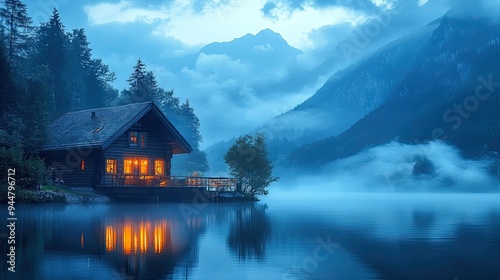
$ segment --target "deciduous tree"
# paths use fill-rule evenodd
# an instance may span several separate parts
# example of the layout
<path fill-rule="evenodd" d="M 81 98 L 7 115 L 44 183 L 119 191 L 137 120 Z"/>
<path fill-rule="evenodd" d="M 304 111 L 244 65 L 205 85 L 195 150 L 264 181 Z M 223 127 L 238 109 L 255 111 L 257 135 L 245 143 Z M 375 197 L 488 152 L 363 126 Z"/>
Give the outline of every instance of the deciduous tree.
<path fill-rule="evenodd" d="M 279 178 L 272 175 L 273 166 L 269 158 L 267 148 L 266 150 L 265 136 L 261 133 L 259 133 L 254 136 L 250 135 L 245 135 L 237 138 L 234 144 L 232 145 L 224 156 L 224 160 L 229 167 L 231 175 L 241 179 L 242 186 L 242 190 L 247 197 L 255 198 L 259 195 L 267 195 L 268 193 L 267 187 L 273 182 L 277 181 Z"/>

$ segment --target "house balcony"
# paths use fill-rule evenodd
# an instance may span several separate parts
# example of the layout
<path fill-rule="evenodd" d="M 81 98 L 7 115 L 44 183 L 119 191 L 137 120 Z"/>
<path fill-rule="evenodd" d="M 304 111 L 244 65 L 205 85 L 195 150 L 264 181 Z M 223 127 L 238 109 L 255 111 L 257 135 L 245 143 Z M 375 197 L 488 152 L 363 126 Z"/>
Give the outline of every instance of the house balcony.
<path fill-rule="evenodd" d="M 173 187 L 171 188 L 180 187 L 189 187 L 204 188 L 209 191 L 234 191 L 237 189 L 238 179 L 229 177 L 202 177 L 180 176 L 170 176 L 148 175 L 131 175 L 105 174 L 101 181 L 100 187 Z"/>

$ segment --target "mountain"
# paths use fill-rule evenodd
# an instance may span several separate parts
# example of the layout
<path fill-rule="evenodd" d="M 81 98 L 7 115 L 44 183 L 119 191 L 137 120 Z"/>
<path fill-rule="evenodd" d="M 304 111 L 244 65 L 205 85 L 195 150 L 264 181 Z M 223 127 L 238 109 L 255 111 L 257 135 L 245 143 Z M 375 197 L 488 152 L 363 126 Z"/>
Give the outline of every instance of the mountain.
<path fill-rule="evenodd" d="M 330 136 L 334 136 L 344 131 L 361 118 L 384 103 L 394 88 L 398 86 L 412 66 L 418 54 L 428 40 L 436 26 L 431 24 L 419 32 L 390 43 L 381 49 L 370 54 L 359 62 L 331 76 L 325 84 L 311 97 L 288 112 L 278 116 L 257 130 L 265 132 L 273 138 L 280 138 L 285 137 L 299 143 L 304 143 Z"/>
<path fill-rule="evenodd" d="M 234 60 L 239 60 L 256 68 L 265 71 L 284 66 L 295 61 L 296 56 L 302 54 L 302 51 L 292 47 L 282 38 L 280 34 L 276 33 L 269 29 L 265 29 L 254 35 L 248 34 L 240 38 L 235 39 L 229 42 L 216 42 L 207 45 L 200 50 L 198 54 L 215 55 L 226 55 Z"/>
<path fill-rule="evenodd" d="M 303 166 L 318 167 L 339 158 L 351 156 L 369 147 L 386 143 L 395 140 L 405 143 L 422 143 L 435 138 L 459 147 L 467 157 L 476 157 L 500 151 L 500 123 L 499 119 L 500 98 L 498 94 L 500 90 L 500 65 L 492 62 L 500 60 L 500 23 L 488 19 L 474 18 L 455 18 L 446 16 L 439 20 L 439 24 L 418 54 L 410 70 L 406 72 L 402 82 L 388 92 L 388 97 L 381 106 L 369 113 L 350 128 L 338 136 L 330 137 L 302 146 L 291 153 L 287 159 Z"/>
<path fill-rule="evenodd" d="M 426 44 L 437 24 L 430 24 L 418 32 L 395 41 L 372 53 L 355 64 L 331 76 L 323 86 L 311 97 L 291 110 L 274 118 L 267 123 L 250 133 L 264 132 L 267 136 L 271 159 L 277 167 L 287 165 L 286 156 L 293 150 L 304 144 L 330 136 L 335 136 L 347 129 L 364 116 L 381 105 L 388 97 L 391 91 L 399 85 L 417 58 L 417 55 Z M 224 154 L 235 140 L 231 139 L 214 144 L 206 149 L 211 171 L 221 171 L 227 168 L 221 160 Z M 240 39 L 250 40 L 251 36 L 248 35 Z"/>

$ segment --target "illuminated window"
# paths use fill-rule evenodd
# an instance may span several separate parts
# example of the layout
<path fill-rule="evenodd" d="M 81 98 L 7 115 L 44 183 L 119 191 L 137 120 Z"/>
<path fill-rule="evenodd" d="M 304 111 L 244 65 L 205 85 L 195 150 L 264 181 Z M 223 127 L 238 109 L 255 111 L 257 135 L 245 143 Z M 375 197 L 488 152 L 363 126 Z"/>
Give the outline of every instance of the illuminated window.
<path fill-rule="evenodd" d="M 141 148 L 144 148 L 146 145 L 146 133 L 141 133 L 140 136 L 140 144 Z"/>
<path fill-rule="evenodd" d="M 80 170 L 83 171 L 85 170 L 85 162 L 83 159 L 80 163 Z"/>
<path fill-rule="evenodd" d="M 155 175 L 164 175 L 164 161 L 162 160 L 155 160 Z"/>
<path fill-rule="evenodd" d="M 143 175 L 147 175 L 149 173 L 148 170 L 148 160 L 146 159 L 141 159 L 140 162 L 140 174 Z"/>
<path fill-rule="evenodd" d="M 124 162 L 124 174 L 132 174 L 133 170 L 133 160 L 131 159 L 125 159 Z"/>
<path fill-rule="evenodd" d="M 130 133 L 129 131 L 129 145 L 132 146 L 137 146 L 138 141 L 137 132 L 135 132 L 131 131 Z"/>
<path fill-rule="evenodd" d="M 116 163 L 117 163 L 115 159 L 106 159 L 106 173 L 116 174 Z"/>

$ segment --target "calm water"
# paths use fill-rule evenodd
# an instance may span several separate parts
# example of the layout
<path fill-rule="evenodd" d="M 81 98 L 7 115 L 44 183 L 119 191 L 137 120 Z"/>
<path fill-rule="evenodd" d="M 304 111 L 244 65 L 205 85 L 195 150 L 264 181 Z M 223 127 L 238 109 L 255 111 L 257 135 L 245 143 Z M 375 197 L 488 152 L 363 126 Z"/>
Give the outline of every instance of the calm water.
<path fill-rule="evenodd" d="M 18 205 L 17 250 L 16 273 L 5 273 L 6 241 L 2 238 L 2 279 L 266 279 L 477 279 L 500 279 L 500 194 L 325 194 L 320 196 L 291 195 L 286 197 L 271 197 L 257 203 L 233 204 L 120 204 L 98 205 Z M 7 232 L 2 228 L 3 237 Z"/>

